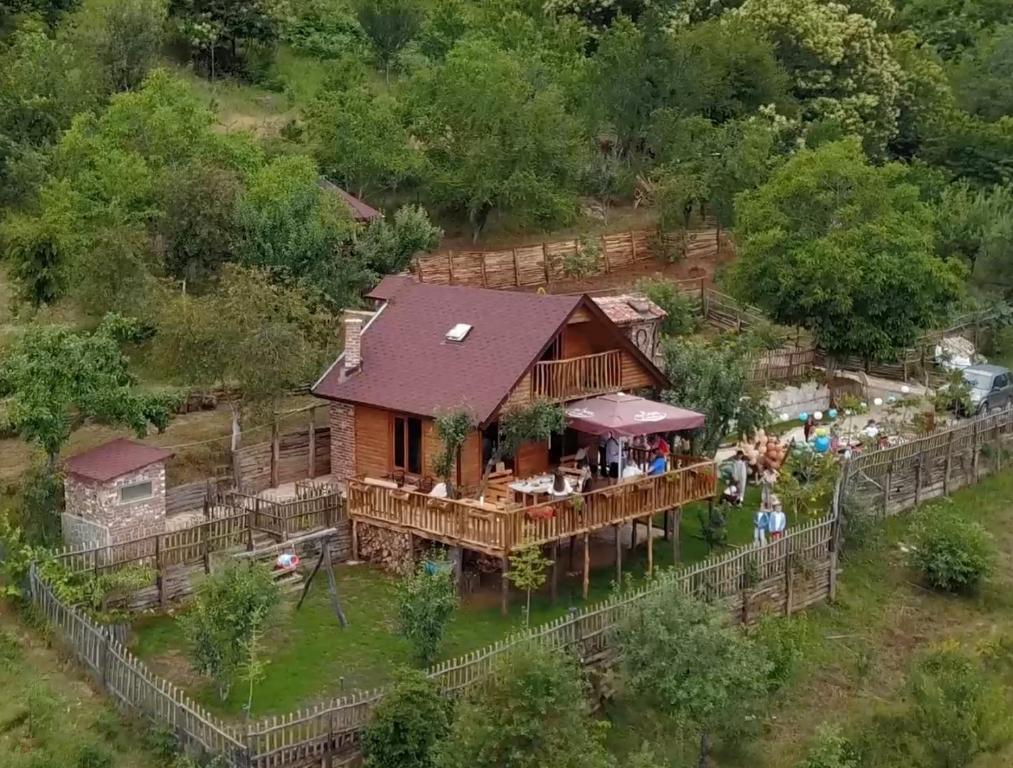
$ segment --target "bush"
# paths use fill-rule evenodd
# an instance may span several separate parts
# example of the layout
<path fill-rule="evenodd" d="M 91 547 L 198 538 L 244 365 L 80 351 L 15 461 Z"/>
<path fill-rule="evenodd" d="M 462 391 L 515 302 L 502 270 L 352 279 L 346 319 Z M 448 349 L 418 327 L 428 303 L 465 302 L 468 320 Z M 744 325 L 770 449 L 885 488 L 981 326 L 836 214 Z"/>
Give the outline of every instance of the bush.
<path fill-rule="evenodd" d="M 667 313 L 667 317 L 662 321 L 661 330 L 664 335 L 673 336 L 689 335 L 696 331 L 698 323 L 694 308 L 695 302 L 691 296 L 679 290 L 674 282 L 660 278 L 639 280 L 635 290 L 643 294 Z"/>
<path fill-rule="evenodd" d="M 991 535 L 978 523 L 963 518 L 947 507 L 934 506 L 925 509 L 916 516 L 913 529 L 914 539 L 910 559 L 911 565 L 919 571 L 928 584 L 938 589 L 951 592 L 966 592 L 975 589 L 991 572 L 994 566 L 995 552 Z"/>
<path fill-rule="evenodd" d="M 858 752 L 852 743 L 842 735 L 838 728 L 831 726 L 823 725 L 819 730 L 806 758 L 796 764 L 796 768 L 862 768 Z"/>
<path fill-rule="evenodd" d="M 75 763 L 75 768 L 110 768 L 113 764 L 113 759 L 111 754 L 105 750 L 95 745 L 87 744 L 80 748 Z"/>
<path fill-rule="evenodd" d="M 804 615 L 792 618 L 766 616 L 757 624 L 749 630 L 751 637 L 764 654 L 770 665 L 768 673 L 768 691 L 773 692 L 781 690 L 792 680 L 811 640 L 810 627 Z"/>
<path fill-rule="evenodd" d="M 598 237 L 586 236 L 580 239 L 578 247 L 571 253 L 564 255 L 562 263 L 562 269 L 565 276 L 572 278 L 582 278 L 597 274 L 600 270 L 601 242 Z"/>
<path fill-rule="evenodd" d="M 430 768 L 433 764 L 433 747 L 445 738 L 449 728 L 449 706 L 436 685 L 420 671 L 405 670 L 400 673 L 393 687 L 373 711 L 371 719 L 363 734 L 363 750 L 366 768 Z"/>
<path fill-rule="evenodd" d="M 438 555 L 433 554 L 421 561 L 413 572 L 398 584 L 398 631 L 412 643 L 415 662 L 421 666 L 427 666 L 433 662 L 446 628 L 457 605 L 457 595 L 446 560 Z"/>

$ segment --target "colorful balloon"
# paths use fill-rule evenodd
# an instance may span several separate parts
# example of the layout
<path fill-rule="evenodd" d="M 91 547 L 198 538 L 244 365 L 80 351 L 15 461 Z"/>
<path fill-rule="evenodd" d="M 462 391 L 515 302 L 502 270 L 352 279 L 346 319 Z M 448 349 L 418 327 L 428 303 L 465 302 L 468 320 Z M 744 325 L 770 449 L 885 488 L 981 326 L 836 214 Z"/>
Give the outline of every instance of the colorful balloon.
<path fill-rule="evenodd" d="M 876 406 L 881 406 L 883 403 L 883 399 L 879 397 L 877 397 L 873 400 L 873 404 Z"/>
<path fill-rule="evenodd" d="M 836 419 L 838 415 L 838 411 L 836 409 L 832 408 L 828 411 L 828 415 L 831 420 Z"/>
<path fill-rule="evenodd" d="M 830 447 L 830 441 L 829 437 L 823 436 L 818 436 L 814 442 L 814 448 L 817 453 L 826 453 Z"/>
<path fill-rule="evenodd" d="M 806 422 L 808 419 L 808 413 L 806 412 L 801 412 L 798 417 L 800 422 Z"/>
<path fill-rule="evenodd" d="M 823 417 L 823 412 L 818 410 L 813 415 L 814 419 L 817 421 L 821 421 Z"/>

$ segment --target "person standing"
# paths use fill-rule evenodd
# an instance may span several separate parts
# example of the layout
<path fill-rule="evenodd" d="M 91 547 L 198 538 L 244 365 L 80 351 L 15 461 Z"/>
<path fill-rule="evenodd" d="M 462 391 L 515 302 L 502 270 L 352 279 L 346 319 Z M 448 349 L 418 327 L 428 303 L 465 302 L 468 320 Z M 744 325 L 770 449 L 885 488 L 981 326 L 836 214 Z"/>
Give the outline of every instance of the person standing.
<path fill-rule="evenodd" d="M 749 467 L 743 450 L 737 450 L 732 465 L 732 479 L 739 490 L 740 497 L 744 498 L 747 486 Z"/>
<path fill-rule="evenodd" d="M 781 539 L 786 529 L 786 516 L 783 510 L 780 502 L 775 500 L 772 511 L 768 514 L 768 526 L 771 540 L 774 541 Z"/>
<path fill-rule="evenodd" d="M 611 432 L 607 438 L 604 445 L 605 463 L 606 473 L 608 477 L 615 479 L 619 479 L 619 467 L 621 455 L 621 448 L 619 442 Z"/>
<path fill-rule="evenodd" d="M 765 508 L 761 507 L 754 513 L 754 544 L 766 545 L 766 536 L 769 525 L 769 513 Z"/>
<path fill-rule="evenodd" d="M 763 470 L 761 477 L 761 503 L 764 508 L 771 509 L 771 499 L 773 495 L 773 488 L 779 478 L 779 473 L 772 465 L 768 463 Z"/>
<path fill-rule="evenodd" d="M 815 428 L 816 424 L 814 417 L 811 413 L 810 415 L 808 415 L 803 428 L 804 436 L 804 441 L 808 443 Z"/>

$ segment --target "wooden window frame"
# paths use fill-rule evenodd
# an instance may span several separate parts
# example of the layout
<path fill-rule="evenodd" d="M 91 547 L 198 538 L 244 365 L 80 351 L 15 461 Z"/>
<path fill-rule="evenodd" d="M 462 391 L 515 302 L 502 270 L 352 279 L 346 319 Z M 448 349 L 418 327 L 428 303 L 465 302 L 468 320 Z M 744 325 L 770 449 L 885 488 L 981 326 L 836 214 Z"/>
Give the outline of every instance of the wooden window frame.
<path fill-rule="evenodd" d="M 400 472 L 407 476 L 422 477 L 424 473 L 425 455 L 425 437 L 424 420 L 417 416 L 399 413 L 392 413 L 390 419 L 390 465 L 393 472 Z M 414 420 L 419 423 L 419 459 L 417 472 L 408 466 L 410 461 L 410 434 L 409 423 Z M 399 465 L 397 453 L 398 425 L 399 419 L 402 423 L 403 457 L 403 465 Z"/>

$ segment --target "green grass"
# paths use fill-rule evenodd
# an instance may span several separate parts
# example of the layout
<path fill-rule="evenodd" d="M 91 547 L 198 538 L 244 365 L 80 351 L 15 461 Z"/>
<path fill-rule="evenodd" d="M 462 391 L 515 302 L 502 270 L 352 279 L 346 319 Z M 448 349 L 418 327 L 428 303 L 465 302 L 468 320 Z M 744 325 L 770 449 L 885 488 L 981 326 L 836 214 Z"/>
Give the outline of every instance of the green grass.
<path fill-rule="evenodd" d="M 893 517 L 878 526 L 869 544 L 845 557 L 836 603 L 813 609 L 792 619 L 807 630 L 808 640 L 804 662 L 790 686 L 776 696 L 769 709 L 741 743 L 720 745 L 714 765 L 720 768 L 787 768 L 802 758 L 818 727 L 825 722 L 840 724 L 852 736 L 868 733 L 876 716 L 903 707 L 903 690 L 914 658 L 925 649 L 951 642 L 972 650 L 1005 653 L 1009 674 L 1002 679 L 1013 701 L 1013 547 L 1013 472 L 1008 472 L 935 503 L 951 505 L 968 520 L 977 520 L 993 533 L 1000 553 L 998 571 L 977 595 L 963 597 L 944 595 L 926 589 L 907 566 L 901 547 L 908 539 L 910 516 Z M 679 740 L 675 724 L 633 697 L 620 695 L 607 710 L 610 719 L 609 746 L 621 763 L 647 740 L 663 758 L 660 766 L 684 766 L 696 747 Z M 1013 745 L 1007 744 L 1000 752 L 982 755 L 972 764 L 977 768 L 997 768 L 1013 764 Z"/>
<path fill-rule="evenodd" d="M 153 756 L 145 747 L 141 729 L 132 723 L 125 723 L 105 699 L 95 692 L 75 666 L 68 664 L 34 631 L 24 626 L 4 604 L 0 609 L 0 725 L 0 766 L 7 768 L 48 768 L 58 766 L 76 767 L 84 749 L 96 748 L 109 755 L 111 768 L 163 768 L 169 761 Z"/>
<path fill-rule="evenodd" d="M 366 565 L 336 567 L 337 582 L 349 626 L 342 631 L 330 606 L 325 580 L 320 576 L 313 584 L 306 602 L 298 612 L 294 610 L 294 599 L 286 601 L 274 628 L 264 640 L 268 662 L 265 680 L 257 687 L 254 698 L 254 715 L 282 713 L 340 693 L 387 683 L 397 665 L 410 663 L 410 646 L 395 632 L 395 581 L 377 569 Z M 168 616 L 147 616 L 135 622 L 134 651 L 164 675 L 185 685 L 201 702 L 221 714 L 239 714 L 244 702 L 239 690 L 223 703 L 208 683 L 193 676 L 185 659 L 185 643 L 175 618 Z M 513 592 L 509 616 L 501 616 L 497 575 L 488 576 L 479 592 L 466 597 L 449 628 L 439 657 L 450 658 L 484 647 L 523 627 L 523 595 Z M 565 549 L 561 548 L 561 576 L 557 603 L 551 604 L 547 588 L 532 597 L 532 624 L 539 624 L 609 596 L 615 576 L 611 545 L 603 544 L 592 550 L 603 562 L 592 571 L 588 604 L 581 597 L 582 554 L 579 543 L 575 552 L 573 572 L 568 573 Z M 697 562 L 707 556 L 707 547 L 699 535 L 698 504 L 686 509 L 682 527 L 682 554 L 685 563 Z M 749 504 L 729 516 L 729 543 L 738 544 L 748 542 L 753 534 Z M 635 584 L 642 581 L 646 566 L 646 548 L 642 542 L 633 554 L 624 548 L 624 571 L 631 574 Z M 655 539 L 655 567 L 664 569 L 673 563 L 670 543 Z M 753 487 L 749 501 L 758 504 L 758 491 Z"/>

